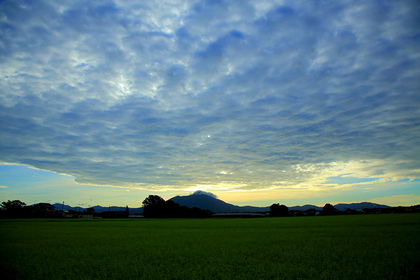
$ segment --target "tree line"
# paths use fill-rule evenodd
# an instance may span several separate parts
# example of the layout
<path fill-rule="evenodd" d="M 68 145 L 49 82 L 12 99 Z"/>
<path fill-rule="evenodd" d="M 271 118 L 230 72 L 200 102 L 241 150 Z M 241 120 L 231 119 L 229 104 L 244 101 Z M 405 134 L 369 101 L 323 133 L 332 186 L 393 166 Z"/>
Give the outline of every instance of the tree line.
<path fill-rule="evenodd" d="M 128 205 L 124 211 L 106 211 L 99 213 L 95 213 L 95 208 L 89 208 L 81 212 L 73 211 L 75 210 L 63 211 L 56 211 L 54 206 L 48 203 L 40 203 L 33 205 L 29 205 L 19 200 L 10 200 L 4 201 L 0 204 L 0 218 L 36 218 L 75 217 L 87 215 L 105 218 L 124 218 L 129 217 L 129 210 Z M 183 206 L 171 200 L 166 201 L 161 197 L 157 195 L 149 195 L 143 202 L 143 213 L 144 217 L 155 218 L 202 218 L 211 217 L 213 213 L 209 210 L 205 210 L 195 207 L 191 208 L 186 206 Z"/>
<path fill-rule="evenodd" d="M 82 218 L 88 216 L 92 217 L 111 218 L 125 218 L 130 216 L 128 205 L 124 211 L 104 211 L 96 214 L 94 208 L 89 208 L 81 212 L 72 210 L 66 211 L 56 211 L 54 206 L 48 203 L 40 203 L 33 205 L 28 205 L 20 200 L 4 201 L 0 204 L 0 218 L 53 218 L 58 217 L 71 218 Z M 161 197 L 157 195 L 150 195 L 142 201 L 143 211 L 143 216 L 150 218 L 205 218 L 210 217 L 214 214 L 209 210 L 201 209 L 197 207 L 190 208 L 179 204 L 171 200 L 166 201 Z M 420 212 L 420 205 L 416 205 L 408 207 L 377 208 L 363 209 L 362 211 L 349 209 L 342 211 L 337 210 L 334 206 L 329 203 L 325 204 L 322 210 L 310 209 L 305 211 L 289 210 L 286 205 L 277 203 L 270 205 L 268 213 L 259 213 L 274 217 L 299 216 L 328 215 L 359 214 L 363 213 L 367 214 L 392 213 L 416 213 Z"/>
<path fill-rule="evenodd" d="M 290 215 L 288 207 L 284 205 L 280 205 L 279 203 L 275 203 L 270 206 L 270 216 L 279 217 L 289 216 Z M 332 204 L 328 203 L 326 203 L 323 208 L 323 213 L 329 215 L 333 214 L 338 212 L 338 211 Z"/>
<path fill-rule="evenodd" d="M 106 211 L 98 213 L 95 213 L 95 209 L 91 207 L 83 210 L 79 207 L 77 212 L 77 210 L 66 210 L 56 211 L 55 206 L 49 203 L 39 203 L 32 205 L 26 205 L 26 203 L 19 200 L 10 200 L 4 201 L 0 204 L 0 218 L 85 218 L 89 217 L 108 218 L 125 218 L 129 216 L 129 209 L 127 205 L 125 211 Z"/>

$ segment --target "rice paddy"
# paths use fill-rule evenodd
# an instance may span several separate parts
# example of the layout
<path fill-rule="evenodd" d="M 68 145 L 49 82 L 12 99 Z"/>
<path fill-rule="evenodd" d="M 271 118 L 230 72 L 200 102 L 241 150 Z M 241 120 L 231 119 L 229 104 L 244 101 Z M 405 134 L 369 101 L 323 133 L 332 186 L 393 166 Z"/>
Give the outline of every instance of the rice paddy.
<path fill-rule="evenodd" d="M 154 219 L 130 219 L 74 220 L 56 219 L 0 220 L 0 270 L 7 279 L 415 279 L 420 277 L 420 214 L 384 214 L 378 215 L 266 218 Z"/>

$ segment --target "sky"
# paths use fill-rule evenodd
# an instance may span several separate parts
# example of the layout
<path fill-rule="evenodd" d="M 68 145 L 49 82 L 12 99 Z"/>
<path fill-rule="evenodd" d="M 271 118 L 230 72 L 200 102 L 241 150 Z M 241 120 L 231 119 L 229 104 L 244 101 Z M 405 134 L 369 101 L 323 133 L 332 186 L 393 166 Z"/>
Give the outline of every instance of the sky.
<path fill-rule="evenodd" d="M 420 16 L 420 2 L 415 0 L 391 1 L 245 1 L 146 1 L 30 1 L 0 1 L 0 201 L 18 199 L 27 203 L 64 201 L 72 206 L 119 205 L 138 207 L 148 194 L 156 194 L 168 199 L 176 195 L 188 195 L 198 190 L 210 192 L 225 201 L 239 205 L 269 206 L 273 203 L 295 205 L 369 201 L 393 206 L 420 204 Z"/>

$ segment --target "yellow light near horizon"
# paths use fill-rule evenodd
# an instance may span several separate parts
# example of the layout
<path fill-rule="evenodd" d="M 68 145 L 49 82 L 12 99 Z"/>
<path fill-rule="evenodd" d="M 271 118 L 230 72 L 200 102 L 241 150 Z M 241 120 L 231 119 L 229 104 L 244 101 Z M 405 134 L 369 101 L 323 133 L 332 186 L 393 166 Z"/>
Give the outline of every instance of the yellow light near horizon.
<path fill-rule="evenodd" d="M 224 201 L 237 202 L 237 203 L 250 201 L 254 202 L 259 201 L 263 202 L 268 201 L 272 201 L 274 200 L 279 202 L 287 200 L 302 199 L 307 199 L 317 197 L 321 197 L 325 195 L 325 193 L 322 194 L 316 191 L 312 191 L 307 189 L 271 189 L 273 190 L 253 191 L 221 191 L 223 192 L 214 191 L 213 193 L 217 195 L 219 199 Z"/>

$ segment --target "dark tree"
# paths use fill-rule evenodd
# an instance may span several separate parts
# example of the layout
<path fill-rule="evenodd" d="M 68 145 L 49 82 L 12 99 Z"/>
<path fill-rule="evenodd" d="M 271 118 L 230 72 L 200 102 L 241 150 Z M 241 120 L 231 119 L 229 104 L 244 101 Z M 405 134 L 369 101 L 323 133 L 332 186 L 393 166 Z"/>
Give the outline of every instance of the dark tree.
<path fill-rule="evenodd" d="M 167 217 L 178 217 L 182 216 L 182 209 L 179 204 L 171 200 L 169 200 L 164 203 L 164 216 Z"/>
<path fill-rule="evenodd" d="M 275 203 L 277 204 L 272 204 L 270 207 L 270 215 L 275 217 L 286 216 L 288 215 L 288 207 L 284 205 L 279 205 L 279 203 Z"/>
<path fill-rule="evenodd" d="M 19 200 L 14 200 L 12 201 L 8 200 L 7 202 L 3 201 L 0 206 L 2 208 L 7 211 L 9 210 L 22 209 L 25 205 L 26 207 L 26 203 L 22 202 Z"/>
<path fill-rule="evenodd" d="M 25 209 L 26 203 L 22 202 L 19 200 L 15 200 L 11 201 L 9 200 L 7 201 L 3 201 L 0 205 L 0 207 L 2 211 L 1 215 L 3 215 L 6 217 L 22 217 L 26 215 L 25 213 Z"/>
<path fill-rule="evenodd" d="M 145 217 L 163 217 L 170 218 L 181 217 L 188 218 L 186 217 L 203 218 L 212 217 L 212 212 L 208 210 L 204 210 L 197 208 L 190 208 L 186 206 L 182 206 L 175 202 L 171 200 L 166 201 L 162 198 L 156 195 L 149 195 L 143 202 L 143 213 Z"/>
<path fill-rule="evenodd" d="M 92 214 L 93 214 L 94 211 L 95 213 L 95 209 L 92 207 L 86 209 L 87 213 Z"/>
<path fill-rule="evenodd" d="M 149 195 L 143 202 L 143 207 L 155 206 L 159 206 L 164 204 L 165 200 L 159 196 L 157 195 Z"/>
<path fill-rule="evenodd" d="M 280 206 L 279 203 L 275 203 L 277 204 L 272 204 L 270 207 L 270 215 L 273 216 L 278 216 Z"/>
<path fill-rule="evenodd" d="M 129 215 L 129 209 L 128 205 L 126 205 L 125 214 L 128 218 Z"/>
<path fill-rule="evenodd" d="M 328 214 L 331 214 L 335 212 L 336 211 L 337 211 L 335 207 L 329 203 L 326 203 L 323 208 L 323 211 Z"/>
<path fill-rule="evenodd" d="M 145 217 L 160 217 L 164 216 L 165 200 L 159 196 L 157 195 L 149 195 L 143 202 L 143 212 Z"/>

